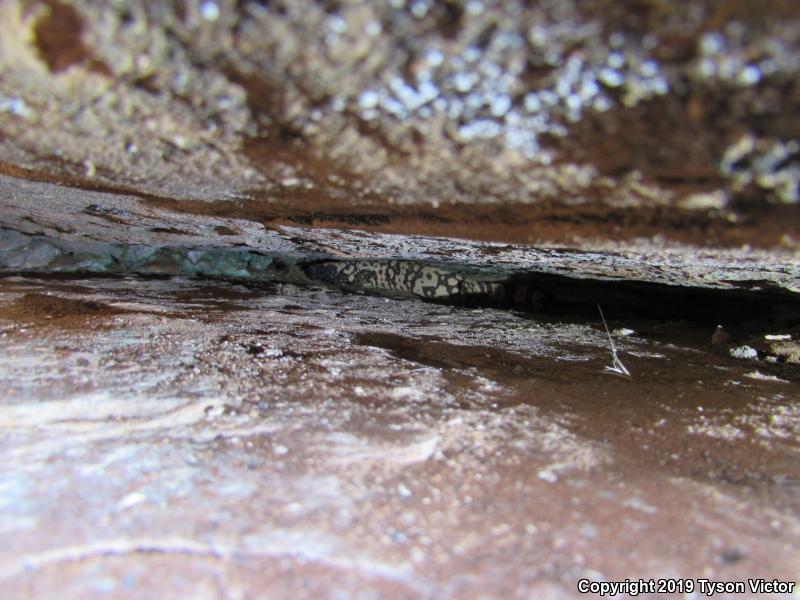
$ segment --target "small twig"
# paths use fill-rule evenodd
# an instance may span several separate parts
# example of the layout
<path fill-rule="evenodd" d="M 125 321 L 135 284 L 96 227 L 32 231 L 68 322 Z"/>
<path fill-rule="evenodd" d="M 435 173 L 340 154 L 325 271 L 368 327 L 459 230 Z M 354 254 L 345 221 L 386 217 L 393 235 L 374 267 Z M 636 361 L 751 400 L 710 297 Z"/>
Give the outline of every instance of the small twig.
<path fill-rule="evenodd" d="M 598 309 L 609 339 L 612 358 L 612 366 L 604 366 L 604 372 L 608 372 L 625 377 L 632 377 L 632 375 L 624 365 L 617 354 L 617 350 L 615 346 L 608 326 L 603 313 L 602 309 L 598 303 Z"/>

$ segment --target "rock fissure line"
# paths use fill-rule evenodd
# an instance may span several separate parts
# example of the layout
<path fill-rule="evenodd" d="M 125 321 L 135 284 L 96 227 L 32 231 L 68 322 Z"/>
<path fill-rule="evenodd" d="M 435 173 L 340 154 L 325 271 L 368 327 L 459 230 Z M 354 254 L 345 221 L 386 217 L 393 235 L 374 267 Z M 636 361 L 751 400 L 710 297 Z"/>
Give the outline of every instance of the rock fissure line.
<path fill-rule="evenodd" d="M 800 325 L 800 295 L 766 282 L 750 282 L 728 289 L 616 279 L 582 278 L 510 268 L 404 259 L 361 259 L 339 258 L 309 253 L 262 252 L 245 247 L 195 246 L 158 246 L 90 241 L 69 241 L 46 236 L 25 234 L 11 229 L 0 229 L 0 274 L 63 276 L 77 275 L 162 277 L 178 276 L 242 282 L 255 284 L 286 283 L 301 285 L 324 285 L 349 293 L 365 293 L 463 306 L 509 308 L 550 316 L 580 316 L 597 319 L 597 304 L 602 304 L 609 315 L 616 319 L 634 317 L 714 323 L 741 324 L 755 330 L 769 325 L 790 328 Z"/>

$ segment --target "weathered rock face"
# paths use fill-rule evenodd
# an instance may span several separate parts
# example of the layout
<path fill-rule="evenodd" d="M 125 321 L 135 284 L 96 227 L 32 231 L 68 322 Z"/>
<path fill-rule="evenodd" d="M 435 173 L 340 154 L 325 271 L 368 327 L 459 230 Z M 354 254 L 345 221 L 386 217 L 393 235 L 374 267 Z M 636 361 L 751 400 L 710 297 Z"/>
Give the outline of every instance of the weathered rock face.
<path fill-rule="evenodd" d="M 576 236 L 612 239 L 660 234 L 691 242 L 797 246 L 800 124 L 796 67 L 800 53 L 800 12 L 794 2 L 694 2 L 688 7 L 658 0 L 622 4 L 604 1 L 516 3 L 401 1 L 366 5 L 242 2 L 48 2 L 5 2 L 0 10 L 4 33 L 0 46 L 0 158 L 6 173 L 27 169 L 86 184 L 120 187 L 174 199 L 216 201 L 215 210 L 259 218 L 394 224 L 394 229 L 530 241 L 574 241 Z M 419 207 L 442 220 L 418 219 Z"/>
<path fill-rule="evenodd" d="M 324 259 L 348 259 L 401 260 L 482 272 L 488 277 L 535 272 L 595 279 L 616 279 L 686 286 L 751 288 L 756 281 L 797 294 L 800 271 L 796 252 L 785 249 L 721 248 L 699 250 L 684 246 L 665 247 L 657 243 L 640 241 L 627 247 L 593 244 L 597 250 L 558 248 L 414 236 L 395 235 L 364 231 L 282 225 L 268 227 L 249 219 L 201 215 L 162 207 L 136 195 L 89 191 L 0 175 L 0 227 L 5 228 L 0 247 L 0 268 L 6 271 L 46 272 L 51 271 L 120 274 L 143 272 L 137 267 L 157 260 L 160 247 L 187 259 L 172 261 L 173 267 L 164 267 L 164 274 L 192 274 L 181 270 L 193 250 L 195 258 L 218 252 L 217 268 L 223 268 L 224 259 L 231 256 L 233 263 L 256 255 L 277 258 L 287 265 Z M 275 279 L 269 263 L 255 262 L 252 270 L 242 270 L 237 277 L 244 279 Z M 210 269 L 198 275 L 236 277 L 235 270 L 226 273 Z M 267 270 L 264 277 L 259 276 L 261 268 Z"/>
<path fill-rule="evenodd" d="M 0 484 L 2 488 L 0 582 L 12 596 L 84 598 L 104 593 L 126 598 L 172 595 L 212 598 L 239 593 L 244 598 L 356 595 L 420 598 L 575 598 L 578 579 L 621 581 L 630 575 L 740 580 L 755 576 L 795 581 L 800 557 L 797 373 L 791 366 L 709 352 L 709 330 L 631 319 L 609 322 L 621 357 L 634 379 L 603 373 L 611 358 L 603 325 L 580 320 L 533 319 L 524 313 L 488 309 L 470 310 L 282 284 L 258 289 L 185 280 L 91 279 L 62 281 L 8 278 L 0 280 Z"/>

